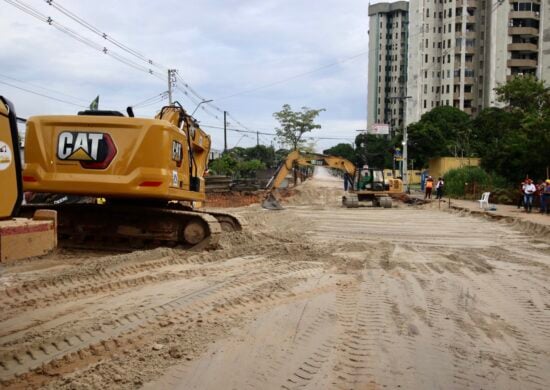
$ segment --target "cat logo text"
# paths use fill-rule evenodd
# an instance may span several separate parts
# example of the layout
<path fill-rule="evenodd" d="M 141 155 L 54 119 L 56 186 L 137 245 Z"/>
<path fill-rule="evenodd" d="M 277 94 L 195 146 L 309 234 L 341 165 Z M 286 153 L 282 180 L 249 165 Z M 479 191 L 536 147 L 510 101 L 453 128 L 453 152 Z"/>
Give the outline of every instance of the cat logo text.
<path fill-rule="evenodd" d="M 59 134 L 57 149 L 57 159 L 64 161 L 78 161 L 83 168 L 92 169 L 102 169 L 107 168 L 117 153 L 116 147 L 110 135 L 105 133 L 79 132 L 63 132 Z"/>

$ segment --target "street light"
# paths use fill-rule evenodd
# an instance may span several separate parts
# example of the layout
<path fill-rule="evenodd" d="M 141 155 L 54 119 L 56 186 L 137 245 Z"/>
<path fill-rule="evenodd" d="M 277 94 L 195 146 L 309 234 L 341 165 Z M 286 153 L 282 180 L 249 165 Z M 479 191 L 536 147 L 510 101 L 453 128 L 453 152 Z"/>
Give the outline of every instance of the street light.
<path fill-rule="evenodd" d="M 192 116 L 193 116 L 195 112 L 196 112 L 200 105 L 202 105 L 204 103 L 208 103 L 213 101 L 213 99 L 209 99 L 211 100 L 203 100 L 200 102 L 198 104 L 191 115 Z"/>

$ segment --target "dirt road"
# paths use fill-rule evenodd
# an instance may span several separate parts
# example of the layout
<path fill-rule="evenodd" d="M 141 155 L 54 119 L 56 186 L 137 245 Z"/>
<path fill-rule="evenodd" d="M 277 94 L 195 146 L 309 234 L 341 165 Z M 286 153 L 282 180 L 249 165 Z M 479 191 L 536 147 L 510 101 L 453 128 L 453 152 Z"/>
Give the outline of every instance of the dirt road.
<path fill-rule="evenodd" d="M 340 182 L 323 177 L 304 184 L 282 212 L 267 212 L 256 205 L 235 210 L 249 222 L 247 231 L 224 236 L 219 251 L 192 253 L 174 249 L 160 249 L 117 255 L 101 253 L 63 252 L 1 268 L 0 375 L 2 387 L 90 388 L 205 389 L 279 389 L 303 387 L 313 389 L 465 389 L 544 389 L 550 381 L 550 237 L 529 235 L 508 224 L 425 207 L 415 208 L 402 205 L 393 209 L 343 209 L 339 207 Z"/>

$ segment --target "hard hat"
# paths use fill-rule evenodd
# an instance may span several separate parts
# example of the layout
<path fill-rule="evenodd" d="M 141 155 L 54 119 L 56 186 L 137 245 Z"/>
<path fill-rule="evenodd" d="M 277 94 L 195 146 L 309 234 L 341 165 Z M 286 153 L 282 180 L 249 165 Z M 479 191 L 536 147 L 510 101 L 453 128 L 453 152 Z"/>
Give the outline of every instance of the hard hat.
<path fill-rule="evenodd" d="M 550 184 L 550 179 L 547 179 L 546 182 L 548 184 Z"/>

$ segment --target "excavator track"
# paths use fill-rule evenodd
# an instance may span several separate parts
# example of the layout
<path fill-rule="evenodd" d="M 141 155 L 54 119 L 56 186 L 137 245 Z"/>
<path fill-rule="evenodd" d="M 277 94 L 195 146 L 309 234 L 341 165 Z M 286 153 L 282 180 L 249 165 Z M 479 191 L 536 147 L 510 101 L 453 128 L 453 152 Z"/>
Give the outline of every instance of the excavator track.
<path fill-rule="evenodd" d="M 116 249 L 123 250 L 164 246 L 178 246 L 191 249 L 210 249 L 215 248 L 223 231 L 235 231 L 242 230 L 243 222 L 239 217 L 224 213 L 197 211 L 184 208 L 140 205 L 125 205 L 117 204 L 109 205 L 87 204 L 32 204 L 22 207 L 21 216 L 32 216 L 37 209 L 48 209 L 58 211 L 58 237 L 61 246 L 85 249 Z"/>

